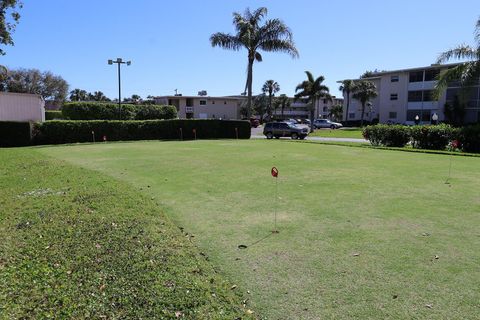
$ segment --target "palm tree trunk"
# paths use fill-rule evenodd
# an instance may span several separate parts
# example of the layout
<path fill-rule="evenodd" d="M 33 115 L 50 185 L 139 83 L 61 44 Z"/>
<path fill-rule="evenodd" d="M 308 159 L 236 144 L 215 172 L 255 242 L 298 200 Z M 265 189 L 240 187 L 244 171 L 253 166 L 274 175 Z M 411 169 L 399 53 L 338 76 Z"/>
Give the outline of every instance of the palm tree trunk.
<path fill-rule="evenodd" d="M 310 114 L 310 122 L 311 132 L 314 132 L 314 125 L 315 109 L 315 103 L 316 99 L 314 97 L 312 100 L 312 107 L 310 111 L 311 111 Z"/>
<path fill-rule="evenodd" d="M 272 95 L 273 94 L 269 93 L 269 108 L 268 113 L 270 121 L 272 118 L 273 111 L 272 110 Z"/>
<path fill-rule="evenodd" d="M 346 112 L 345 121 L 348 121 L 348 114 L 349 108 L 350 98 L 350 94 L 347 90 L 347 99 Z"/>
<path fill-rule="evenodd" d="M 281 117 L 283 121 L 284 118 L 284 106 L 282 103 L 281 108 Z"/>
<path fill-rule="evenodd" d="M 252 104 L 252 92 L 253 72 L 254 55 L 249 55 L 248 62 L 247 81 L 247 89 L 248 93 L 247 100 L 247 118 L 251 117 L 250 116 Z"/>
<path fill-rule="evenodd" d="M 364 117 L 365 105 L 366 104 L 362 102 L 362 106 L 361 121 L 361 127 L 363 127 Z"/>

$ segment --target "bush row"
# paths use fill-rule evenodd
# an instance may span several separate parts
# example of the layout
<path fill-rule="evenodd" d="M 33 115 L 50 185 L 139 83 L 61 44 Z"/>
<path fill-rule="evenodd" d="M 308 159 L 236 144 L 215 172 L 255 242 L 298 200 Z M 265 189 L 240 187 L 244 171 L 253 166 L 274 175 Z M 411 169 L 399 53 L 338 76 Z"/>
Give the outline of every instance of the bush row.
<path fill-rule="evenodd" d="M 45 120 L 49 120 L 64 119 L 64 117 L 62 113 L 62 111 L 56 110 L 46 110 L 45 113 Z"/>
<path fill-rule="evenodd" d="M 147 105 L 140 105 L 122 104 L 119 108 L 118 104 L 93 102 L 71 102 L 63 105 L 62 109 L 62 113 L 65 119 L 76 120 L 139 120 L 162 119 L 172 119 L 177 118 L 177 109 L 173 106 Z"/>
<path fill-rule="evenodd" d="M 86 121 L 50 121 L 35 124 L 33 144 L 57 144 L 83 142 L 92 142 L 95 137 L 95 141 L 102 141 L 104 136 L 109 141 L 146 140 L 175 139 L 233 139 L 237 138 L 237 133 L 239 139 L 246 139 L 250 138 L 250 125 L 248 121 L 230 120 L 205 120 L 201 119 L 185 120 L 176 119 L 172 120 L 118 121 L 104 121 L 100 120 Z"/>
<path fill-rule="evenodd" d="M 390 147 L 403 147 L 410 142 L 413 148 L 435 150 L 444 150 L 451 141 L 457 140 L 462 151 L 476 153 L 480 152 L 480 124 L 461 128 L 455 128 L 444 123 L 439 125 L 415 126 L 409 127 L 401 125 L 379 125 L 364 127 L 363 136 L 373 145 L 380 145 Z"/>
<path fill-rule="evenodd" d="M 0 121 L 0 147 L 10 147 L 25 146 L 30 144 L 32 131 L 31 128 L 31 123 L 27 122 Z"/>

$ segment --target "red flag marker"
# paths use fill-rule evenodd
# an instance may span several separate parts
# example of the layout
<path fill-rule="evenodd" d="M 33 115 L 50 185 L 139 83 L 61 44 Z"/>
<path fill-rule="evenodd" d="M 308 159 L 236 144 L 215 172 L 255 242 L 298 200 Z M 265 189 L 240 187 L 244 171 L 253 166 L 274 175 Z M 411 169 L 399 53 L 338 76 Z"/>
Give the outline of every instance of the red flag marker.
<path fill-rule="evenodd" d="M 276 178 L 278 177 L 278 169 L 276 167 L 272 167 L 271 171 L 271 175 Z"/>

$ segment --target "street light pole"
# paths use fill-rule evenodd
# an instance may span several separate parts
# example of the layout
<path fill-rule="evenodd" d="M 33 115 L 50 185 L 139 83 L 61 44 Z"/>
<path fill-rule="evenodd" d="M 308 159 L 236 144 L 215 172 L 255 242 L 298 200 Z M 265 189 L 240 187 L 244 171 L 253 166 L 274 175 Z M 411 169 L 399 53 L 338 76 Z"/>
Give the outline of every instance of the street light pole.
<path fill-rule="evenodd" d="M 117 58 L 115 61 L 111 59 L 108 60 L 108 64 L 111 65 L 115 63 L 117 64 L 118 68 L 118 90 L 119 94 L 118 99 L 118 110 L 119 114 L 118 116 L 120 121 L 121 117 L 121 70 L 120 65 L 122 64 L 126 64 L 127 66 L 131 65 L 131 61 L 126 61 L 126 62 L 121 58 Z"/>

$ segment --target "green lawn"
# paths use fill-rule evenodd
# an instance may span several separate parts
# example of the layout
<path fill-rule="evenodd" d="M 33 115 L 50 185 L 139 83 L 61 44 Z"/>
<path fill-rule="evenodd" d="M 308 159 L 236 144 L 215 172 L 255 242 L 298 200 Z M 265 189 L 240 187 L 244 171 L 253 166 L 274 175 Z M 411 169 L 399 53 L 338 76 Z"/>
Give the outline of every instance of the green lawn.
<path fill-rule="evenodd" d="M 0 319 L 223 319 L 248 318 L 248 308 L 243 308 L 240 288 L 231 290 L 233 283 L 226 282 L 207 260 L 208 256 L 198 251 L 187 236 L 183 233 L 164 215 L 163 210 L 152 196 L 125 182 L 48 157 L 43 149 L 24 148 L 20 149 L 0 149 L 1 166 L 0 171 Z"/>
<path fill-rule="evenodd" d="M 34 151 L 103 173 L 130 185 L 148 197 L 153 197 L 175 224 L 194 236 L 193 240 L 223 275 L 247 294 L 251 309 L 271 319 L 367 318 L 395 318 L 470 319 L 478 317 L 480 310 L 480 232 L 478 228 L 480 221 L 480 158 L 452 157 L 452 177 L 449 184 L 444 184 L 451 156 L 279 141 L 225 141 L 141 142 L 45 147 Z M 271 165 L 279 167 L 278 227 L 281 233 L 272 235 L 274 204 L 274 182 L 270 174 Z M 249 246 L 242 251 L 236 247 L 242 243 Z"/>
<path fill-rule="evenodd" d="M 351 138 L 364 139 L 362 133 L 362 129 L 360 128 L 344 128 L 340 129 L 334 129 L 336 130 L 328 129 L 318 129 L 313 132 L 309 136 L 319 137 L 346 138 Z"/>

